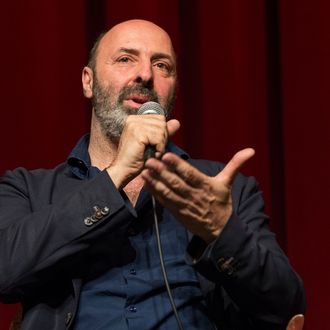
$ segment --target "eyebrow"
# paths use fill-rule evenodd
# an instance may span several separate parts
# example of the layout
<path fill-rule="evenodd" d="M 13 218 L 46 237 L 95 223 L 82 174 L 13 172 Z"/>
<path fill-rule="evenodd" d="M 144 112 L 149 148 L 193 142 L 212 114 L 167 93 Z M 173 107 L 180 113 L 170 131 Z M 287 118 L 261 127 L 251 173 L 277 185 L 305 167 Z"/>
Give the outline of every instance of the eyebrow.
<path fill-rule="evenodd" d="M 127 48 L 121 47 L 120 49 L 119 47 L 119 52 L 126 53 L 134 55 L 138 55 L 139 53 L 140 52 L 136 49 L 132 48 Z"/>

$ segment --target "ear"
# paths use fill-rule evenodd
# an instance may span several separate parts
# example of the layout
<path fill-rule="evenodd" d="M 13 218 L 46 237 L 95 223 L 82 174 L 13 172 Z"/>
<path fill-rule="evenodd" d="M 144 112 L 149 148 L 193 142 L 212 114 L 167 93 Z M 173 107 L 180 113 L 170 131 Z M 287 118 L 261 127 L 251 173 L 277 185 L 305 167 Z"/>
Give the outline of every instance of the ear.
<path fill-rule="evenodd" d="M 84 68 L 82 72 L 82 84 L 84 96 L 87 98 L 91 98 L 93 95 L 93 73 L 92 69 L 88 67 L 84 67 Z"/>

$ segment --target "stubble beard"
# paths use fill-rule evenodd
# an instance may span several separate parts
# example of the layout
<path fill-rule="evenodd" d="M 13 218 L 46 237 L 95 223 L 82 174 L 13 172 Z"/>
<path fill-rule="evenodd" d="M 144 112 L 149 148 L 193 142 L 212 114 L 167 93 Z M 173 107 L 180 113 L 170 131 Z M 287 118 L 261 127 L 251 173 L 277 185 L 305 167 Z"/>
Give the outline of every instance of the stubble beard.
<path fill-rule="evenodd" d="M 93 92 L 92 103 L 96 117 L 100 124 L 103 134 L 111 141 L 118 142 L 123 130 L 127 116 L 137 114 L 137 109 L 124 106 L 123 102 L 130 94 L 137 94 L 148 97 L 152 101 L 159 103 L 159 98 L 156 92 L 151 87 L 145 87 L 143 83 L 137 83 L 132 86 L 126 86 L 121 89 L 116 99 L 113 93 L 111 85 L 105 88 L 100 85 L 98 80 L 95 76 L 93 87 Z M 173 108 L 176 94 L 174 88 L 167 99 L 164 108 L 165 116 L 168 118 Z"/>

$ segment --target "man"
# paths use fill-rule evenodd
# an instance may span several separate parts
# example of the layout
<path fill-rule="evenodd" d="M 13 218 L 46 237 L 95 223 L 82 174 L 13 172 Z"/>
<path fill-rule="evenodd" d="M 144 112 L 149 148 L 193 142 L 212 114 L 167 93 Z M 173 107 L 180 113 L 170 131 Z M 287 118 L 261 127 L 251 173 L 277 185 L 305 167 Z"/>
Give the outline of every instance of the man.
<path fill-rule="evenodd" d="M 212 162 L 194 160 L 168 140 L 179 128 L 179 122 L 173 119 L 166 121 L 174 103 L 176 84 L 176 60 L 170 38 L 165 31 L 151 22 L 140 20 L 131 20 L 117 25 L 99 38 L 91 52 L 89 64 L 83 69 L 82 80 L 84 95 L 92 100 L 93 110 L 90 135 L 84 136 L 73 150 L 67 161 L 54 169 L 29 171 L 21 168 L 5 174 L 0 185 L 0 292 L 3 302 L 22 302 L 24 312 L 22 329 L 176 329 L 177 325 L 164 284 L 157 254 L 150 193 L 158 200 L 157 212 L 163 246 L 165 263 L 174 300 L 184 329 L 284 329 L 290 317 L 303 311 L 304 297 L 302 285 L 268 228 L 261 195 L 253 178 L 245 178 L 237 171 L 255 153 L 251 148 L 238 152 L 226 166 Z M 167 117 L 157 114 L 134 116 L 141 105 L 149 101 L 157 101 L 164 109 Z M 144 161 L 145 148 L 150 145 L 155 147 L 155 157 Z"/>

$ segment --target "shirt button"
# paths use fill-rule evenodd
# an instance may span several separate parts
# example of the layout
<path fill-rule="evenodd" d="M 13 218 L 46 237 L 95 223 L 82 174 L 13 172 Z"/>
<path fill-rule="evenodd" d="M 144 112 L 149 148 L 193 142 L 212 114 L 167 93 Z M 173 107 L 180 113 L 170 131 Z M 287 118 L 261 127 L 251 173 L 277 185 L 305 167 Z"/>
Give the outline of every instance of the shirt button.
<path fill-rule="evenodd" d="M 129 306 L 129 311 L 133 313 L 136 313 L 137 312 L 137 308 L 133 305 Z"/>
<path fill-rule="evenodd" d="M 129 271 L 131 275 L 136 275 L 136 271 L 133 267 L 132 269 L 129 270 L 131 271 Z"/>

